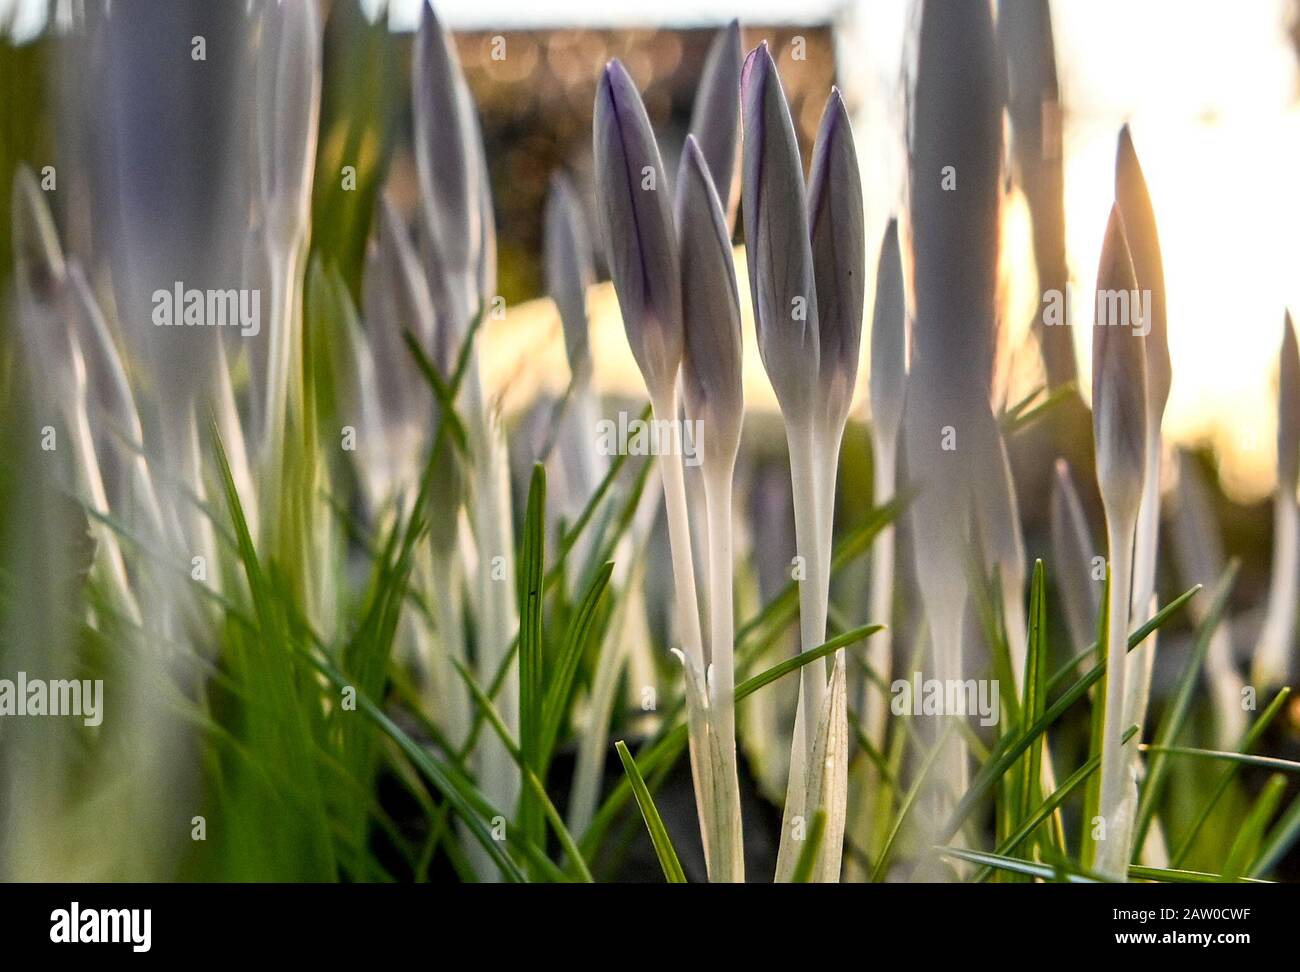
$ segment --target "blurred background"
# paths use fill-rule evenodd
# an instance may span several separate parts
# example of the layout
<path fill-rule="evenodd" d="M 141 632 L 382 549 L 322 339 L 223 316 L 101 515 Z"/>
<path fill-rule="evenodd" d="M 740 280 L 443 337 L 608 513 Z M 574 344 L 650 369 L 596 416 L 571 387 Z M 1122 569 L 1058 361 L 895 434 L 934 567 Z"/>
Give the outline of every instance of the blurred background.
<path fill-rule="evenodd" d="M 1300 305 L 1300 194 L 1292 171 L 1300 150 L 1297 0 L 1227 4 L 1214 0 L 1058 0 L 1051 4 L 1063 145 L 1066 254 L 1071 281 L 1090 287 L 1112 191 L 1114 140 L 1120 124 L 1131 122 L 1160 221 L 1168 289 L 1174 384 L 1165 419 L 1166 436 L 1183 445 L 1211 447 L 1229 497 L 1243 503 L 1261 500 L 1272 488 L 1273 384 L 1283 307 Z M 666 0 L 652 5 L 586 0 L 478 0 L 441 4 L 480 109 L 492 178 L 500 245 L 500 292 L 512 309 L 540 295 L 541 212 L 550 173 L 563 167 L 582 188 L 590 188 L 590 120 L 595 77 L 607 58 L 621 57 L 641 87 L 672 170 L 685 133 L 694 87 L 713 28 L 740 16 L 747 46 L 765 37 L 775 48 L 806 154 L 830 84 L 841 86 L 854 117 L 871 230 L 903 208 L 906 110 L 899 83 L 906 76 L 916 4 L 906 0 L 729 3 L 724 0 Z M 319 145 L 322 164 L 353 155 L 372 169 L 388 163 L 390 189 L 409 207 L 415 195 L 408 103 L 410 39 L 420 0 L 339 0 L 328 18 L 325 118 L 350 118 L 354 101 L 365 103 L 371 124 L 362 132 L 326 125 Z M 31 79 L 21 71 L 50 20 L 64 15 L 63 4 L 39 0 L 0 0 L 0 20 L 7 35 L 3 155 L 6 165 L 42 134 Z M 1010 338 L 1018 350 L 1012 398 L 1038 380 L 1034 350 L 1018 348 L 1040 290 L 1033 277 L 1031 217 L 1013 184 L 1006 219 Z M 606 352 L 606 387 L 636 378 L 601 331 L 618 323 L 604 314 L 595 321 L 597 348 Z M 352 250 L 354 282 L 365 234 L 315 241 L 320 250 Z M 1083 374 L 1090 362 L 1087 328 L 1072 333 Z M 509 328 L 510 341 L 533 339 L 534 315 L 521 315 L 528 329 Z M 355 217 L 368 219 L 369 194 L 353 197 Z M 752 398 L 767 402 L 766 382 L 754 382 Z M 510 378 L 516 358 L 501 361 L 500 381 Z"/>

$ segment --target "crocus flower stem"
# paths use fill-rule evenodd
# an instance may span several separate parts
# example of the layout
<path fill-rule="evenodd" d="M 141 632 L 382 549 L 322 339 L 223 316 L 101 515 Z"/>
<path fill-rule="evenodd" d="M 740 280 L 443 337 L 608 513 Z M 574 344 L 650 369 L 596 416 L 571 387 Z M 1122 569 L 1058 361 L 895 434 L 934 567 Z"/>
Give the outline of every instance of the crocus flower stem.
<path fill-rule="evenodd" d="M 805 573 L 799 584 L 801 645 L 803 651 L 811 651 L 823 642 L 826 625 L 827 605 L 821 594 L 827 586 L 822 577 L 824 563 L 821 550 L 824 528 L 819 514 L 820 500 L 818 483 L 817 442 L 815 431 L 811 424 L 792 422 L 786 424 L 791 469 L 797 553 Z M 825 659 L 818 659 L 801 668 L 801 703 L 804 707 L 801 716 L 807 739 L 811 739 L 826 687 Z"/>
<path fill-rule="evenodd" d="M 678 623 L 687 688 L 689 749 L 697 811 L 706 861 L 713 862 L 714 802 L 714 781 L 701 628 L 698 606 L 684 476 L 680 456 L 670 452 L 659 457 L 672 562 Z M 676 385 L 661 387 L 650 394 L 655 422 L 675 422 L 679 413 Z"/>
<path fill-rule="evenodd" d="M 734 633 L 732 511 L 733 467 L 720 464 L 706 470 L 704 478 L 709 537 L 711 663 L 709 673 L 710 735 L 718 762 L 714 769 L 716 836 L 713 848 L 716 858 L 710 867 L 710 880 L 736 883 L 744 880 L 742 833 L 736 751 L 734 700 Z"/>
<path fill-rule="evenodd" d="M 1286 487 L 1279 487 L 1274 496 L 1274 533 L 1275 555 L 1270 579 L 1267 614 L 1254 667 L 1256 681 L 1266 685 L 1284 681 L 1290 668 L 1294 629 L 1297 577 L 1300 572 L 1300 514 L 1294 493 Z"/>
<path fill-rule="evenodd" d="M 1104 843 L 1098 853 L 1099 867 L 1105 862 L 1127 868 L 1123 855 L 1109 849 L 1121 836 L 1117 814 L 1125 795 L 1124 775 L 1128 762 L 1122 743 L 1127 658 L 1128 614 L 1132 576 L 1131 564 L 1134 550 L 1135 518 L 1115 510 L 1107 510 L 1108 549 L 1111 580 L 1109 592 L 1106 664 L 1106 691 L 1104 700 L 1099 812 L 1107 827 L 1106 836 L 1112 843 Z"/>
<path fill-rule="evenodd" d="M 895 551 L 895 535 L 892 523 L 883 529 L 872 545 L 870 567 L 869 618 L 887 625 L 891 616 Z M 873 439 L 873 466 L 874 502 L 877 507 L 893 499 L 895 486 L 897 465 L 896 440 L 883 435 L 875 435 Z M 864 682 L 862 707 L 868 739 L 878 747 L 883 743 L 888 708 L 886 696 L 868 682 Z M 868 665 L 871 671 L 885 684 L 889 684 L 891 672 L 891 630 L 887 627 L 869 641 Z"/>
<path fill-rule="evenodd" d="M 703 672 L 704 666 L 702 631 L 698 611 L 698 602 L 692 558 L 684 476 L 680 456 L 662 454 L 659 458 L 663 486 L 675 585 L 679 632 L 686 657 L 697 671 Z M 655 422 L 676 422 L 679 411 L 676 388 L 651 395 Z"/>

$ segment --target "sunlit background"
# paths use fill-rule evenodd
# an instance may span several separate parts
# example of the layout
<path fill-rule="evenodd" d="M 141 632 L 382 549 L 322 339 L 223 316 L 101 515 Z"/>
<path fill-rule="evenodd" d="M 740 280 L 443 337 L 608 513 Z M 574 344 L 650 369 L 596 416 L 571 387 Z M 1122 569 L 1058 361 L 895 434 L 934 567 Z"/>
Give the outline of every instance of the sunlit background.
<path fill-rule="evenodd" d="M 1276 362 L 1284 307 L 1300 307 L 1300 192 L 1295 175 L 1300 145 L 1294 0 L 1056 0 L 1051 4 L 1063 109 L 1068 262 L 1078 296 L 1091 287 L 1112 192 L 1115 137 L 1121 124 L 1130 122 L 1155 204 L 1164 255 L 1174 380 L 1165 420 L 1166 437 L 1181 445 L 1210 446 L 1218 456 L 1223 487 L 1231 498 L 1247 503 L 1265 496 L 1273 484 Z M 912 0 L 853 0 L 833 2 L 662 0 L 651 5 L 618 0 L 464 0 L 439 4 L 448 26 L 471 35 L 535 38 L 517 48 L 539 56 L 538 32 L 575 27 L 627 36 L 692 29 L 706 43 L 705 29 L 738 15 L 746 25 L 781 25 L 788 37 L 803 28 L 824 32 L 835 57 L 813 68 L 840 83 L 854 111 L 867 197 L 869 239 L 903 203 L 905 110 L 900 93 L 912 52 L 909 35 L 915 12 Z M 563 384 L 562 352 L 553 313 L 514 300 L 535 295 L 536 281 L 525 273 L 513 292 L 511 321 L 492 334 L 497 380 L 519 400 L 538 383 Z M 1022 269 L 1032 266 L 1026 213 L 1014 194 L 1009 200 L 1005 238 L 1014 278 L 1004 304 L 1013 337 L 1027 331 L 1024 307 L 1041 293 Z M 635 390 L 639 381 L 617 332 L 617 304 L 604 292 L 596 296 L 595 344 L 605 388 Z M 44 0 L 0 0 L 16 37 L 40 32 Z M 664 57 L 634 57 L 629 64 L 639 82 L 651 82 L 690 61 L 679 44 Z M 1079 299 L 1073 337 L 1082 376 L 1090 373 L 1089 300 Z M 1033 346 L 1017 351 L 1010 395 L 1041 381 Z M 592 75 L 610 51 L 571 49 L 549 63 Z M 387 6 L 394 31 L 413 28 L 421 0 L 392 0 Z M 819 79 L 807 87 L 819 93 L 794 107 L 809 138 L 826 89 Z M 496 101 L 480 88 L 473 56 L 466 58 L 490 142 Z M 521 56 L 490 68 L 523 75 L 506 79 L 528 87 L 534 63 Z M 772 399 L 752 354 L 750 402 L 761 407 Z M 511 183 L 493 163 L 500 219 L 510 212 Z M 521 360 L 552 355 L 558 368 L 519 373 Z M 534 173 L 535 193 L 526 186 L 520 205 L 535 206 L 545 184 L 545 171 Z M 533 339 L 542 326 L 557 338 L 541 350 Z M 587 123 L 588 106 L 572 108 L 577 132 Z M 385 0 L 365 0 L 363 7 L 374 16 Z M 573 97 L 589 98 L 590 78 Z M 581 159 L 552 161 L 581 168 Z M 654 90 L 646 99 L 655 114 Z"/>

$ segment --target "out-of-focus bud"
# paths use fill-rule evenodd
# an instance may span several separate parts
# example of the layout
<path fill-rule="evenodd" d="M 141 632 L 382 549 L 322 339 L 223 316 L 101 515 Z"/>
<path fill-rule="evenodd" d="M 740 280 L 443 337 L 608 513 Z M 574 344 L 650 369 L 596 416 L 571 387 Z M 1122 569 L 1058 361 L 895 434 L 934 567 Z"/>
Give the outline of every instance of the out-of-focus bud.
<path fill-rule="evenodd" d="M 700 80 L 692 114 L 689 131 L 697 140 L 713 180 L 725 214 L 725 224 L 729 229 L 733 226 L 739 193 L 738 181 L 740 125 L 740 79 L 742 56 L 740 28 L 737 20 L 733 20 L 717 33 L 710 47 Z"/>
<path fill-rule="evenodd" d="M 545 210 L 543 267 L 547 292 L 555 303 L 562 322 L 569 367 L 576 383 L 585 384 L 589 378 L 591 370 L 586 294 L 594 279 L 590 243 L 582 210 L 569 179 L 560 172 L 552 177 Z"/>

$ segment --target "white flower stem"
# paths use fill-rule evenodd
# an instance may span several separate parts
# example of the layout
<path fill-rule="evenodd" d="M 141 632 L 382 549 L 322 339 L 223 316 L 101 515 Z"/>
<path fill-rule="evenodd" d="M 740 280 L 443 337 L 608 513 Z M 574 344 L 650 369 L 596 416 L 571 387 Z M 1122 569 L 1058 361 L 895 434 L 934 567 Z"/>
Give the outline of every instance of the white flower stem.
<path fill-rule="evenodd" d="M 819 514 L 820 497 L 817 481 L 816 442 L 813 428 L 809 426 L 788 425 L 787 432 L 791 469 L 797 552 L 805 573 L 799 584 L 801 651 L 812 651 L 824 641 L 827 607 L 822 595 L 826 585 L 822 578 L 823 562 L 821 547 L 823 528 Z M 817 659 L 801 668 L 801 695 L 805 740 L 810 742 L 814 736 L 814 722 L 820 713 L 826 686 L 825 659 Z"/>
<path fill-rule="evenodd" d="M 1161 438 L 1158 422 L 1153 427 L 1149 424 L 1146 442 L 1146 456 L 1142 497 L 1137 521 L 1133 562 L 1133 587 L 1130 599 L 1130 619 L 1140 619 L 1146 610 L 1155 587 L 1159 531 L 1160 499 Z"/>
<path fill-rule="evenodd" d="M 674 453 L 659 456 L 673 570 L 678 623 L 678 637 L 682 640 L 688 714 L 689 749 L 698 818 L 707 862 L 714 861 L 715 804 L 702 635 L 692 553 L 685 484 L 681 457 Z M 655 422 L 676 422 L 678 415 L 677 389 L 675 385 L 651 394 Z"/>
<path fill-rule="evenodd" d="M 823 562 L 820 550 L 823 527 L 818 515 L 819 493 L 817 482 L 817 443 L 811 423 L 787 422 L 786 428 L 791 470 L 797 553 L 804 571 L 799 587 L 801 651 L 811 651 L 824 641 L 827 605 L 821 593 L 826 589 L 821 577 Z M 776 870 L 776 881 L 790 881 L 803 843 L 795 835 L 811 824 L 807 816 L 817 808 L 806 806 L 810 751 L 817 737 L 816 729 L 827 687 L 824 659 L 820 658 L 800 668 L 800 689 L 793 732 L 781 837 Z"/>
<path fill-rule="evenodd" d="M 890 524 L 883 528 L 872 545 L 870 567 L 869 622 L 890 625 L 893 597 L 893 578 L 895 551 L 895 528 Z M 896 475 L 896 442 L 892 439 L 877 437 L 874 446 L 874 504 L 877 508 L 893 499 Z M 888 710 L 888 700 L 882 688 L 865 681 L 861 706 L 867 738 L 878 751 L 882 751 Z M 892 647 L 891 630 L 887 627 L 868 640 L 868 667 L 887 686 L 891 678 Z"/>
<path fill-rule="evenodd" d="M 683 470 L 679 455 L 661 455 L 659 459 L 664 493 L 674 577 L 679 636 L 682 640 L 684 653 L 699 672 L 704 672 L 703 642 L 691 548 L 691 538 Z M 652 406 L 656 422 L 675 422 L 677 418 L 677 394 L 674 388 L 671 393 L 652 397 Z"/>
<path fill-rule="evenodd" d="M 1119 852 L 1128 841 L 1122 832 L 1119 810 L 1124 799 L 1127 764 L 1122 743 L 1127 659 L 1130 595 L 1135 526 L 1133 516 L 1121 517 L 1109 510 L 1107 516 L 1111 577 L 1108 608 L 1106 687 L 1103 716 L 1099 812 L 1105 825 L 1104 842 L 1096 854 L 1098 865 L 1104 875 L 1124 879 L 1127 863 Z"/>
<path fill-rule="evenodd" d="M 951 684 L 963 678 L 962 636 L 967 590 L 962 583 L 959 596 L 936 611 L 931 621 L 935 676 L 943 684 Z M 942 775 L 940 794 L 941 817 L 946 817 L 967 790 L 967 748 L 965 738 L 956 732 L 947 733 L 947 742 L 942 742 L 944 734 L 936 729 L 936 739 L 944 745 L 947 751 L 940 759 L 940 765 L 946 765 L 947 769 Z"/>
<path fill-rule="evenodd" d="M 732 495 L 734 467 L 728 465 L 724 468 L 705 468 L 704 484 L 706 496 L 709 542 L 711 664 L 709 677 L 711 721 L 710 729 L 720 761 L 714 779 L 716 802 L 715 812 L 721 829 L 713 843 L 718 865 L 711 873 L 712 880 L 738 883 L 744 881 L 744 871 L 740 800 L 736 753 L 734 698 L 734 625 L 732 523 Z"/>
<path fill-rule="evenodd" d="M 1300 572 L 1300 514 L 1294 494 L 1286 487 L 1280 485 L 1275 495 L 1274 512 L 1274 550 L 1266 617 L 1254 658 L 1252 678 L 1258 685 L 1267 686 L 1282 684 L 1287 680 L 1292 663 L 1297 589 L 1297 577 Z"/>

